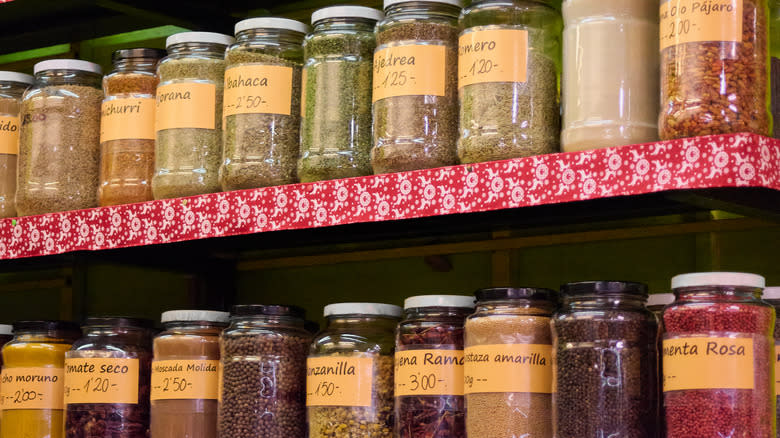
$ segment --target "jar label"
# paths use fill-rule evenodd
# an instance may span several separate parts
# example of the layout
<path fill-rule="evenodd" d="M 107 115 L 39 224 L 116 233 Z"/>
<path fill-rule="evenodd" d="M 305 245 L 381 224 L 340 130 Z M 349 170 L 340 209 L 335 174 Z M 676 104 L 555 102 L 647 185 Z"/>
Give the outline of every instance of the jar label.
<path fill-rule="evenodd" d="M 157 88 L 156 104 L 156 131 L 181 128 L 215 129 L 216 105 L 216 86 L 210 83 L 194 82 L 180 82 L 161 85 Z"/>
<path fill-rule="evenodd" d="M 19 147 L 19 135 L 20 119 L 19 117 L 5 116 L 0 115 L 0 154 L 7 154 L 18 155 Z"/>
<path fill-rule="evenodd" d="M 373 102 L 390 97 L 417 95 L 445 96 L 446 50 L 443 45 L 429 44 L 404 44 L 381 48 L 375 50 L 374 59 L 373 86 Z"/>
<path fill-rule="evenodd" d="M 63 398 L 63 387 L 64 373 L 63 368 L 47 367 L 4 367 L 0 385 L 0 404 L 3 410 L 30 409 L 49 409 L 60 410 L 64 409 Z"/>
<path fill-rule="evenodd" d="M 218 400 L 219 360 L 155 360 L 152 365 L 151 384 L 151 400 L 194 399 L 201 399 Z"/>
<path fill-rule="evenodd" d="M 65 387 L 64 391 L 65 399 L 65 404 L 101 403 L 138 404 L 139 366 L 139 360 L 134 358 L 65 358 Z"/>
<path fill-rule="evenodd" d="M 459 38 L 458 81 L 459 89 L 465 86 L 480 83 L 507 82 L 527 82 L 528 31 L 516 29 L 488 29 L 484 30 L 465 31 Z"/>
<path fill-rule="evenodd" d="M 438 395 L 449 395 L 460 396 L 464 395 L 463 384 L 463 376 L 464 354 L 463 350 L 442 350 L 427 349 L 423 350 L 415 350 L 395 351 L 395 396 Z"/>
<path fill-rule="evenodd" d="M 465 348 L 464 374 L 465 394 L 478 393 L 503 393 L 510 392 L 541 393 L 548 394 L 552 393 L 552 346 L 545 344 L 495 344 L 470 347 Z"/>
<path fill-rule="evenodd" d="M 239 114 L 270 114 L 291 115 L 293 68 L 287 66 L 252 64 L 230 67 L 226 70 L 225 77 L 224 112 L 224 117 Z"/>
<path fill-rule="evenodd" d="M 102 103 L 100 142 L 128 139 L 155 140 L 155 99 L 151 97 L 139 97 L 135 98 L 109 98 Z"/>
<path fill-rule="evenodd" d="M 694 42 L 706 42 L 710 41 L 723 42 L 742 42 L 743 14 L 743 0 L 712 0 L 708 1 L 696 0 L 662 0 L 660 7 L 660 50 L 676 45 Z"/>
<path fill-rule="evenodd" d="M 312 357 L 307 359 L 307 393 L 306 402 L 307 406 L 335 406 L 368 407 L 372 406 L 372 387 L 374 379 L 374 358 L 366 357 L 332 356 L 334 357 Z"/>
<path fill-rule="evenodd" d="M 663 340 L 662 356 L 663 368 L 663 391 L 703 389 L 753 389 L 755 379 L 753 342 L 751 338 L 701 337 L 689 337 Z"/>

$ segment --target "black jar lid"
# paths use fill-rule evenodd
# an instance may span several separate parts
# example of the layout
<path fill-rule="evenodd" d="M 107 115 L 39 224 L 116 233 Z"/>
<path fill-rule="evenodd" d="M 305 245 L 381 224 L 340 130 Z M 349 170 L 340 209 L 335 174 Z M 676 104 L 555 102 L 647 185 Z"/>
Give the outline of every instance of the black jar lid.
<path fill-rule="evenodd" d="M 81 335 L 81 330 L 78 324 L 68 321 L 46 320 L 22 320 L 13 323 L 13 327 L 14 333 L 27 332 L 61 331 L 66 333 L 67 335 L 77 337 Z"/>
<path fill-rule="evenodd" d="M 648 297 L 648 286 L 642 283 L 623 281 L 586 281 L 570 283 L 561 286 L 561 294 L 566 296 L 589 295 L 605 295 L 626 294 L 644 297 Z"/>
<path fill-rule="evenodd" d="M 160 59 L 166 56 L 167 52 L 161 49 L 145 48 L 133 48 L 131 49 L 121 49 L 113 52 L 112 57 L 112 62 L 116 62 L 120 60 L 129 59 L 140 59 L 145 58 Z"/>
<path fill-rule="evenodd" d="M 477 302 L 500 300 L 512 300 L 516 299 L 537 300 L 544 300 L 554 302 L 558 299 L 555 291 L 545 288 L 524 287 L 514 288 L 505 287 L 503 288 L 489 288 L 481 289 L 475 292 Z"/>
<path fill-rule="evenodd" d="M 297 306 L 287 305 L 273 305 L 251 304 L 244 304 L 242 305 L 233 305 L 231 312 L 231 316 L 276 316 L 300 318 L 303 319 L 305 316 L 305 310 Z"/>
<path fill-rule="evenodd" d="M 154 322 L 148 319 L 123 316 L 102 316 L 100 317 L 88 317 L 83 324 L 86 326 L 107 326 L 114 327 L 135 328 L 154 329 Z"/>

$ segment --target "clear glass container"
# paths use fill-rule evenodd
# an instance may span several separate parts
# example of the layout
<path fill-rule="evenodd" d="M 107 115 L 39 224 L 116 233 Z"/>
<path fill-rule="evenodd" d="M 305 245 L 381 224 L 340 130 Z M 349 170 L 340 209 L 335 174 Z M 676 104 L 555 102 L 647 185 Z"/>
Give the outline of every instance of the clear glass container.
<path fill-rule="evenodd" d="M 99 203 L 103 206 L 141 202 L 152 200 L 151 180 L 154 174 L 155 130 L 155 99 L 158 80 L 156 73 L 157 65 L 166 52 L 158 49 L 139 48 L 118 50 L 112 55 L 113 71 L 103 78 L 103 89 L 105 96 L 103 103 L 101 117 L 101 153 Z"/>
<path fill-rule="evenodd" d="M 645 308 L 647 288 L 643 283 L 595 281 L 565 284 L 562 288 L 562 306 L 553 317 L 554 375 L 556 391 L 553 395 L 553 421 L 556 438 L 574 438 L 604 436 L 614 436 L 640 438 L 654 438 L 658 435 L 657 366 L 657 342 L 658 328 L 655 316 Z"/>
<path fill-rule="evenodd" d="M 41 62 L 35 65 L 35 84 L 25 92 L 22 104 L 22 122 L 20 133 L 17 179 L 16 206 L 18 215 L 24 216 L 97 207 L 97 200 L 100 153 L 100 115 L 103 93 L 101 87 L 101 67 L 88 61 L 55 59 Z"/>
<path fill-rule="evenodd" d="M 0 71 L 0 218 L 16 217 L 15 197 L 17 178 L 17 158 L 19 150 L 19 133 L 21 125 L 20 115 L 22 98 L 25 91 L 34 81 L 33 77 L 25 74 L 10 72 Z"/>
<path fill-rule="evenodd" d="M 764 301 L 765 301 L 775 308 L 775 318 L 777 323 L 778 310 L 780 309 L 780 287 L 768 287 L 764 289 L 762 297 Z M 774 332 L 774 351 L 775 365 L 774 369 L 775 375 L 775 380 L 780 374 L 780 324 L 775 323 Z M 777 403 L 780 399 L 780 395 L 776 391 L 776 419 L 780 421 L 780 403 Z M 774 388 L 778 388 L 776 384 Z"/>
<path fill-rule="evenodd" d="M 558 152 L 560 141 L 560 97 L 558 83 L 560 73 L 562 21 L 560 11 L 541 2 L 529 0 L 484 0 L 464 9 L 460 18 L 459 89 L 460 111 L 460 135 L 458 143 L 458 154 L 461 164 L 514 158 Z"/>
<path fill-rule="evenodd" d="M 165 43 L 169 55 L 159 63 L 157 73 L 160 82 L 157 91 L 155 174 L 152 180 L 152 190 L 155 199 L 182 197 L 221 191 L 218 174 L 222 155 L 223 104 L 225 65 L 225 48 L 234 41 L 230 36 L 206 32 L 186 32 L 170 36 Z"/>
<path fill-rule="evenodd" d="M 304 310 L 293 306 L 263 305 L 239 305 L 232 308 L 230 326 L 222 333 L 220 341 L 222 370 L 222 386 L 219 407 L 218 436 L 237 438 L 306 438 L 305 407 L 306 357 L 312 336 L 304 328 Z"/>
<path fill-rule="evenodd" d="M 266 17 L 243 20 L 236 25 L 236 42 L 226 51 L 226 96 L 224 106 L 225 121 L 223 162 L 219 172 L 223 190 L 236 190 L 296 183 L 297 177 L 296 170 L 300 147 L 301 95 L 302 70 L 304 61 L 302 44 L 309 27 L 300 22 L 282 18 Z"/>
<path fill-rule="evenodd" d="M 458 59 L 458 33 L 457 20 L 461 9 L 459 0 L 437 0 L 423 1 L 385 0 L 385 18 L 376 25 L 377 47 L 374 54 L 373 99 L 373 147 L 371 151 L 371 162 L 374 173 L 378 174 L 447 166 L 457 163 L 456 147 L 458 132 L 457 73 Z"/>
<path fill-rule="evenodd" d="M 370 303 L 339 303 L 325 306 L 324 313 L 328 320 L 326 328 L 316 336 L 311 346 L 307 363 L 307 414 L 310 438 L 393 438 L 393 391 L 395 330 L 402 312 L 400 307 L 388 304 Z"/>

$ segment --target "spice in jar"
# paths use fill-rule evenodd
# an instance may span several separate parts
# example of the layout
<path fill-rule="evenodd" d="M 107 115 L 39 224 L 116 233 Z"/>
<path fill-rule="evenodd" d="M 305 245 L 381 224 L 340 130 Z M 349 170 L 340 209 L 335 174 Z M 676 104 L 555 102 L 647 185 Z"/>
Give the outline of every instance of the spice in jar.
<path fill-rule="evenodd" d="M 396 436 L 402 438 L 466 438 L 463 380 L 464 345 L 463 330 L 465 319 L 474 309 L 474 298 L 470 296 L 440 295 L 426 295 L 407 298 L 404 304 L 404 318 L 398 326 L 396 336 L 395 368 L 394 372 Z"/>
<path fill-rule="evenodd" d="M 774 367 L 775 373 L 775 386 L 776 402 L 780 402 L 780 386 L 777 379 L 780 374 L 780 324 L 776 323 L 774 331 L 774 353 L 775 363 Z M 767 302 L 774 307 L 776 320 L 777 321 L 778 310 L 780 307 L 780 287 L 766 287 L 763 292 L 763 300 Z M 777 404 L 776 415 L 777 420 L 780 420 L 780 404 Z"/>
<path fill-rule="evenodd" d="M 225 312 L 189 310 L 163 312 L 161 320 L 166 330 L 156 336 L 153 342 L 153 358 L 151 380 L 151 421 L 150 432 L 153 437 L 217 438 L 219 347 L 219 335 L 227 325 L 229 314 Z"/>
<path fill-rule="evenodd" d="M 304 328 L 303 310 L 293 306 L 265 305 L 239 305 L 232 308 L 231 323 L 221 336 L 222 389 L 219 407 L 218 436 L 237 438 L 306 438 L 305 407 L 305 363 L 311 336 Z"/>
<path fill-rule="evenodd" d="M 374 173 L 378 174 L 447 166 L 457 163 L 456 146 L 458 131 L 457 79 L 458 35 L 457 20 L 461 3 L 457 0 L 427 0 L 423 1 L 385 0 L 385 18 L 376 25 L 377 47 L 374 54 L 373 93 L 373 147 L 371 151 L 371 162 Z"/>
<path fill-rule="evenodd" d="M 19 151 L 20 108 L 23 94 L 28 87 L 34 83 L 34 77 L 24 74 L 12 72 L 0 71 L 0 218 L 16 217 L 15 197 L 17 173 L 17 158 Z"/>
<path fill-rule="evenodd" d="M 141 48 L 117 50 L 112 57 L 114 70 L 103 78 L 104 99 L 101 114 L 101 153 L 99 203 L 103 206 L 140 202 L 152 200 L 151 181 L 154 171 L 155 127 L 155 98 L 158 81 L 156 74 L 157 62 L 166 54 L 163 50 Z"/>
<path fill-rule="evenodd" d="M 101 88 L 101 68 L 96 64 L 79 60 L 56 59 L 39 62 L 35 66 L 35 83 L 24 95 L 22 105 L 16 200 L 17 214 L 23 216 L 96 207 L 99 203 L 97 199 L 100 153 L 99 137 L 100 133 L 100 113 L 103 96 Z"/>
<path fill-rule="evenodd" d="M 764 135 L 770 135 L 771 118 L 770 113 L 768 35 L 769 31 L 767 0 L 744 0 L 718 8 L 696 8 L 692 6 L 685 12 L 675 13 L 680 4 L 670 0 L 663 0 L 660 8 L 661 84 L 661 111 L 659 125 L 660 139 L 665 140 L 704 135 L 749 132 Z"/>
<path fill-rule="evenodd" d="M 395 330 L 402 312 L 401 308 L 393 305 L 376 303 L 339 303 L 325 306 L 324 313 L 328 320 L 327 327 L 313 341 L 307 361 L 306 382 L 306 395 L 307 415 L 310 438 L 393 438 L 393 403 L 394 369 L 393 357 Z"/>
<path fill-rule="evenodd" d="M 225 123 L 223 162 L 219 173 L 223 190 L 235 190 L 297 183 L 296 167 L 299 154 L 300 108 L 303 55 L 302 43 L 309 26 L 294 20 L 271 17 L 246 19 L 236 24 L 236 43 L 230 46 L 226 52 L 225 95 L 224 107 Z"/>

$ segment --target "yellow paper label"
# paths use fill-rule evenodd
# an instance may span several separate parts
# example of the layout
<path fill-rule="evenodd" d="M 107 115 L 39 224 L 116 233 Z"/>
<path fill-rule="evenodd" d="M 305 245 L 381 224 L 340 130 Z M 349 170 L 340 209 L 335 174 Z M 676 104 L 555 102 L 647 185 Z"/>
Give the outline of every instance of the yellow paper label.
<path fill-rule="evenodd" d="M 227 68 L 225 76 L 224 117 L 239 114 L 273 114 L 290 115 L 291 111 L 293 71 L 291 67 L 272 65 L 243 65 Z"/>
<path fill-rule="evenodd" d="M 458 76 L 459 88 L 476 83 L 509 82 L 527 82 L 528 31 L 524 30 L 504 29 L 488 29 L 486 30 L 469 31 L 460 36 L 459 41 Z"/>
<path fill-rule="evenodd" d="M 754 356 L 752 339 L 740 338 L 691 337 L 687 338 L 664 339 L 662 351 L 663 371 L 663 391 L 702 389 L 754 389 Z"/>
<path fill-rule="evenodd" d="M 0 385 L 0 402 L 3 410 L 28 409 L 51 409 L 60 410 L 64 408 L 63 399 L 63 369 L 51 367 L 19 367 L 15 368 L 4 368 Z"/>
<path fill-rule="evenodd" d="M 215 129 L 216 103 L 216 88 L 215 84 L 196 82 L 185 82 L 181 83 L 173 83 L 159 86 L 157 90 L 156 105 L 156 131 L 169 129 L 186 128 Z"/>
<path fill-rule="evenodd" d="M 139 359 L 99 358 L 65 358 L 65 386 L 64 390 L 65 398 L 65 404 L 101 403 L 138 404 L 139 364 Z"/>
<path fill-rule="evenodd" d="M 552 346 L 541 344 L 495 344 L 465 348 L 464 372 L 465 394 L 478 393 L 504 393 L 509 392 L 552 393 Z"/>
<path fill-rule="evenodd" d="M 100 142 L 125 139 L 155 140 L 155 97 L 140 97 L 138 98 L 111 98 L 104 101 L 102 105 Z"/>
<path fill-rule="evenodd" d="M 370 407 L 372 403 L 373 359 L 368 357 L 354 357 L 339 356 L 335 357 L 315 357 L 307 359 L 307 406 L 333 406 Z"/>
<path fill-rule="evenodd" d="M 224 382 L 223 369 L 221 362 L 218 365 L 218 387 L 217 398 L 218 402 L 222 401 L 223 383 Z"/>
<path fill-rule="evenodd" d="M 19 137 L 20 117 L 0 116 L 0 154 L 10 154 L 17 155 L 19 148 Z"/>
<path fill-rule="evenodd" d="M 307 95 L 306 91 L 307 87 L 306 83 L 307 81 L 307 68 L 304 68 L 302 72 L 301 103 L 301 118 L 305 117 L 306 105 L 306 99 Z"/>
<path fill-rule="evenodd" d="M 417 350 L 395 351 L 395 396 L 426 395 L 463 395 L 463 376 L 464 352 L 460 350 Z"/>
<path fill-rule="evenodd" d="M 671 46 L 693 42 L 717 41 L 722 42 L 742 42 L 743 4 L 743 0 L 662 0 L 660 7 L 660 49 L 663 50 Z"/>
<path fill-rule="evenodd" d="M 373 90 L 373 102 L 390 97 L 414 95 L 422 95 L 445 96 L 445 60 L 446 54 L 444 46 L 428 44 L 406 44 L 377 49 L 374 55 Z"/>
<path fill-rule="evenodd" d="M 202 399 L 217 400 L 219 385 L 219 360 L 159 360 L 153 362 L 151 378 L 151 400 L 172 399 Z"/>

